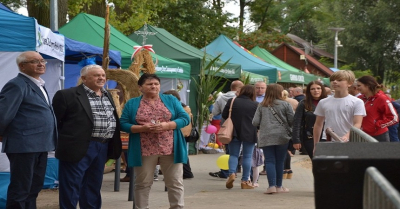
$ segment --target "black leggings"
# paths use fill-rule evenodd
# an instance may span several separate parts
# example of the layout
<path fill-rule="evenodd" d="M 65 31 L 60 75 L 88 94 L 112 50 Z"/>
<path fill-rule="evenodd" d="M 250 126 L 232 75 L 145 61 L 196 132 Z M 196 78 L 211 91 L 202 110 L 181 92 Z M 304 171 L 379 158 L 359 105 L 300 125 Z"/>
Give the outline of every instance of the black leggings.
<path fill-rule="evenodd" d="M 289 153 L 287 152 L 286 158 L 285 161 L 284 169 L 286 170 L 290 170 L 291 168 L 291 157 Z M 292 140 L 290 140 L 288 144 L 288 151 L 289 151 L 293 154 L 295 154 L 295 149 L 294 149 Z"/>

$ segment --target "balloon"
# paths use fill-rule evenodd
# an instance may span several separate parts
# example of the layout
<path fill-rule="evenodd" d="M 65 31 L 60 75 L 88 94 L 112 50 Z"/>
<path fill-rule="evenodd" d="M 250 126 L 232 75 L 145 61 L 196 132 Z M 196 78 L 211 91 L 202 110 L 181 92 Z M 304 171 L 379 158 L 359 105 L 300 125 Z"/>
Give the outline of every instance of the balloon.
<path fill-rule="evenodd" d="M 206 130 L 206 133 L 212 134 L 217 132 L 217 127 L 213 125 L 209 125 L 207 126 L 205 132 Z"/>
<path fill-rule="evenodd" d="M 226 155 L 222 155 L 217 159 L 216 163 L 219 168 L 223 170 L 229 170 L 229 155 L 225 154 Z"/>
<path fill-rule="evenodd" d="M 220 148 L 219 147 L 219 145 L 215 143 L 208 143 L 208 145 L 206 146 L 216 149 Z"/>

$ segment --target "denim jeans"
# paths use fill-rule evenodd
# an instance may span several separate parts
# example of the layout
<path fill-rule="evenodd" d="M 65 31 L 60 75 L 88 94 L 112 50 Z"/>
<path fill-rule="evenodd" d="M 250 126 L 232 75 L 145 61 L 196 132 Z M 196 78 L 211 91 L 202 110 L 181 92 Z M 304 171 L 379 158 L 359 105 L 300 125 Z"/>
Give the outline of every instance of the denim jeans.
<path fill-rule="evenodd" d="M 388 127 L 390 139 L 391 142 L 399 142 L 398 132 L 399 124 L 396 124 Z"/>
<path fill-rule="evenodd" d="M 282 181 L 284 166 L 285 159 L 287 154 L 288 143 L 281 145 L 277 145 L 267 146 L 262 148 L 264 153 L 266 169 L 268 182 L 269 183 L 269 187 L 278 186 L 276 187 L 281 187 L 282 185 Z"/>
<path fill-rule="evenodd" d="M 249 180 L 251 167 L 253 150 L 254 150 L 255 143 L 249 142 L 244 142 L 240 141 L 236 138 L 233 138 L 231 142 L 228 144 L 230 157 L 229 158 L 229 174 L 236 173 L 240 151 L 241 144 L 242 146 L 243 144 L 242 153 L 243 151 L 242 166 L 243 167 L 242 174 L 242 181 L 247 181 Z"/>

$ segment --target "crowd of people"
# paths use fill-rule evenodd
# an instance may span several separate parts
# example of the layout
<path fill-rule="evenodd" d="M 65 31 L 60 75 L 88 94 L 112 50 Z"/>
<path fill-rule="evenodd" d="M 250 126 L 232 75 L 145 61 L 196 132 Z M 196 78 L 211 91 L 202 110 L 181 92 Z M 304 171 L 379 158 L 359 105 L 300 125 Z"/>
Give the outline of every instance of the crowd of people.
<path fill-rule="evenodd" d="M 94 64 L 83 67 L 81 71 L 82 84 L 76 87 L 58 91 L 51 100 L 46 90 L 44 81 L 40 76 L 46 72 L 46 61 L 38 52 L 28 51 L 19 55 L 16 60 L 20 73 L 6 84 L 0 92 L 0 139 L 2 143 L 2 152 L 6 153 L 10 163 L 10 184 L 8 188 L 7 208 L 36 208 L 36 199 L 43 184 L 48 152 L 55 150 L 55 155 L 59 160 L 59 200 L 60 208 L 67 209 L 76 208 L 78 204 L 82 208 L 101 208 L 102 203 L 100 190 L 102 185 L 104 165 L 108 159 L 118 159 L 121 154 L 120 130 L 128 133 L 130 138 L 127 156 L 128 167 L 133 167 L 135 176 L 133 180 L 135 185 L 134 196 L 136 208 L 149 208 L 149 197 L 156 166 L 160 166 L 168 193 L 170 208 L 177 209 L 184 207 L 184 178 L 193 178 L 188 159 L 187 144 L 185 140 L 192 130 L 191 111 L 187 105 L 180 102 L 180 98 L 176 91 L 160 92 L 160 78 L 154 74 L 143 74 L 137 82 L 142 95 L 131 99 L 126 103 L 119 119 L 112 96 L 104 87 L 106 80 L 106 74 L 102 67 Z M 363 76 L 357 79 L 351 71 L 341 70 L 334 73 L 330 78 L 330 88 L 319 81 L 312 81 L 305 87 L 292 87 L 285 90 L 281 85 L 258 82 L 253 85 L 245 85 L 240 80 L 232 81 L 229 92 L 221 94 L 215 101 L 212 108 L 213 122 L 218 128 L 231 113 L 234 129 L 231 142 L 225 145 L 225 151 L 229 154 L 228 169 L 210 173 L 212 177 L 226 178 L 226 188 L 232 189 L 238 173 L 242 173 L 240 184 L 242 189 L 253 189 L 257 187 L 259 175 L 267 175 L 268 187 L 264 194 L 289 193 L 290 189 L 283 186 L 283 179 L 290 179 L 293 174 L 290 165 L 290 160 L 295 151 L 303 148 L 312 160 L 318 143 L 329 141 L 348 142 L 351 127 L 359 128 L 380 142 L 398 142 L 398 114 L 399 104 L 384 93 L 383 88 L 372 76 Z M 327 130 L 331 130 L 339 137 L 331 137 Z M 258 167 L 264 164 L 264 170 L 259 172 Z"/>

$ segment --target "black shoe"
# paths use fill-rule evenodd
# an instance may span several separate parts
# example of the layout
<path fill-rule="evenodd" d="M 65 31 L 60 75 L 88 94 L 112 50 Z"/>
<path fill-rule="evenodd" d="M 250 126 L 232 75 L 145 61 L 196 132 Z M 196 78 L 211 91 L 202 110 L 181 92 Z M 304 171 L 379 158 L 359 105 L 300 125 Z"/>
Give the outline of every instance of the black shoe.
<path fill-rule="evenodd" d="M 213 177 L 226 179 L 228 177 L 223 176 L 221 172 L 220 171 L 218 172 L 209 172 L 209 175 Z"/>
<path fill-rule="evenodd" d="M 120 179 L 120 182 L 130 182 L 130 177 L 126 176 L 125 177 Z"/>
<path fill-rule="evenodd" d="M 183 176 L 183 179 L 190 179 L 195 177 L 192 175 L 190 176 Z"/>

